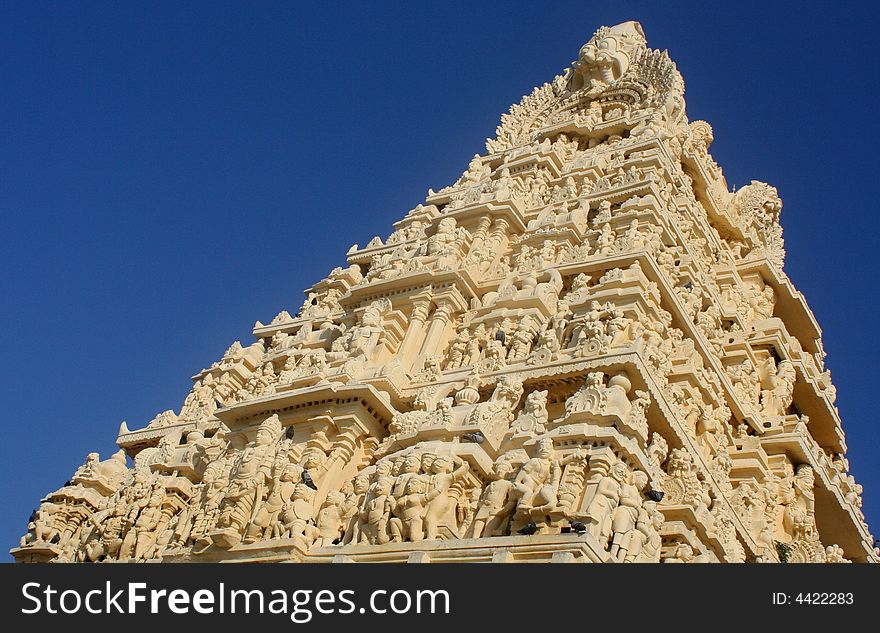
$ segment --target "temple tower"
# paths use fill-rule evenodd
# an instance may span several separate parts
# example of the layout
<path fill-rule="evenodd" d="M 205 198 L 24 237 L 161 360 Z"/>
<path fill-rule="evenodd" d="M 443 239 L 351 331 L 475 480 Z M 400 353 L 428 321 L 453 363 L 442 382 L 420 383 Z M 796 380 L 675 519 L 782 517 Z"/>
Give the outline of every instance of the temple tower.
<path fill-rule="evenodd" d="M 140 429 L 119 428 L 117 454 L 103 461 L 92 453 L 67 484 L 43 499 L 14 555 L 18 561 L 444 561 L 863 562 L 879 560 L 861 508 L 861 487 L 848 472 L 846 446 L 817 322 L 783 270 L 782 203 L 775 188 L 758 181 L 732 191 L 710 153 L 712 127 L 686 118 L 683 79 L 666 52 L 650 49 L 638 22 L 599 28 L 568 69 L 512 106 L 485 147 L 456 182 L 429 195 L 396 224 L 390 235 L 350 249 L 345 264 L 308 289 L 303 305 L 254 326 L 255 343 L 234 343 L 215 364 L 199 372 L 180 411 L 164 411 Z"/>

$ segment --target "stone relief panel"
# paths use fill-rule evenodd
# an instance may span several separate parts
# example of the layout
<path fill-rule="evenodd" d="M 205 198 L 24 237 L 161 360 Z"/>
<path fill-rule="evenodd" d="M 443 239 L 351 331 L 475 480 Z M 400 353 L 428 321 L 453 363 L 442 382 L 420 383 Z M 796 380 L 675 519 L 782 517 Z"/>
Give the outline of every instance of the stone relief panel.
<path fill-rule="evenodd" d="M 346 263 L 307 290 L 305 302 L 255 326 L 253 344 L 233 343 L 218 361 L 198 373 L 179 411 L 165 410 L 138 430 L 120 425 L 119 452 L 104 461 L 93 452 L 66 484 L 40 501 L 14 554 L 19 561 L 404 561 L 416 551 L 433 560 L 492 560 L 501 547 L 509 560 L 550 560 L 556 553 L 591 562 L 859 562 L 879 560 L 861 509 L 862 488 L 852 476 L 821 339 L 802 299 L 785 275 L 779 192 L 760 181 L 732 191 L 708 151 L 715 137 L 710 124 L 686 118 L 683 78 L 666 52 L 651 49 L 638 22 L 599 28 L 570 67 L 511 107 L 485 148 L 455 182 L 429 194 L 382 238 L 350 248 Z"/>

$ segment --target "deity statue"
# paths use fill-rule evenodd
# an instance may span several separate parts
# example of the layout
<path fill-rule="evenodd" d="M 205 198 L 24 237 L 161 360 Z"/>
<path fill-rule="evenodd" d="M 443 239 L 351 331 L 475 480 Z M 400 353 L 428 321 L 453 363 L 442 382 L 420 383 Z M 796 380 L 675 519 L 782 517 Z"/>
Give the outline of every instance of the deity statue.
<path fill-rule="evenodd" d="M 520 522 L 533 522 L 555 509 L 558 503 L 558 492 L 563 466 L 579 456 L 575 454 L 561 460 L 556 458 L 552 440 L 544 437 L 536 443 L 536 455 L 525 462 L 520 468 L 513 481 L 512 495 L 516 502 L 514 516 Z"/>
<path fill-rule="evenodd" d="M 457 253 L 459 236 L 455 218 L 448 217 L 441 220 L 438 224 L 435 234 L 429 238 L 426 243 L 426 255 L 447 258 L 454 257 Z"/>
<path fill-rule="evenodd" d="M 797 378 L 795 369 L 792 362 L 785 360 L 777 364 L 771 359 L 768 365 L 768 376 L 764 383 L 764 387 L 761 392 L 761 405 L 763 415 L 772 417 L 784 416 L 792 402 L 795 382 Z"/>
<path fill-rule="evenodd" d="M 612 534 L 614 513 L 620 502 L 622 488 L 629 476 L 629 468 L 622 462 L 616 462 L 611 467 L 609 473 L 600 479 L 595 493 L 585 513 L 588 519 L 588 532 L 602 544 L 607 543 Z"/>
<path fill-rule="evenodd" d="M 282 527 L 280 531 L 283 536 L 288 538 L 301 539 L 311 542 L 318 537 L 317 529 L 312 524 L 315 513 L 315 497 L 316 491 L 304 483 L 295 483 L 291 497 L 286 503 L 280 517 Z"/>
<path fill-rule="evenodd" d="M 510 344 L 507 356 L 507 360 L 509 363 L 521 360 L 526 358 L 530 352 L 534 336 L 528 324 L 523 321 L 517 328 L 511 337 Z"/>
<path fill-rule="evenodd" d="M 463 365 L 468 356 L 468 350 L 470 346 L 471 336 L 467 329 L 463 328 L 451 342 L 446 364 L 446 369 L 458 369 Z"/>
<path fill-rule="evenodd" d="M 546 407 L 548 391 L 544 390 L 541 391 L 533 391 L 527 396 L 522 410 L 514 421 L 511 428 L 516 433 L 521 433 L 533 435 L 538 435 L 546 432 L 546 426 L 548 419 L 548 415 Z"/>
<path fill-rule="evenodd" d="M 801 464 L 796 469 L 792 487 L 792 492 L 788 498 L 783 516 L 785 529 L 796 538 L 801 538 L 807 540 L 813 540 L 815 532 L 815 494 L 814 490 L 815 484 L 815 475 L 813 469 L 807 464 Z"/>
<path fill-rule="evenodd" d="M 237 533 L 243 537 L 247 527 L 251 524 L 264 498 L 274 456 L 273 446 L 281 436 L 282 429 L 278 416 L 274 414 L 261 423 L 257 431 L 255 440 L 243 450 L 233 466 L 217 524 L 219 528 Z"/>
<path fill-rule="evenodd" d="M 424 518 L 425 537 L 429 540 L 439 539 L 441 523 L 446 520 L 451 507 L 448 493 L 451 486 L 462 478 L 469 471 L 469 465 L 457 456 L 450 456 L 440 455 L 434 459 L 426 473 L 430 473 L 427 478 L 428 489 L 439 493 L 428 504 Z"/>
<path fill-rule="evenodd" d="M 415 476 L 407 480 L 402 496 L 397 501 L 397 507 L 396 516 L 390 520 L 390 531 L 392 535 L 392 540 L 396 542 L 407 540 L 414 542 L 425 540 L 424 519 L 429 503 L 439 496 L 442 490 L 434 488 L 428 489 L 428 483 L 422 478 Z"/>
<path fill-rule="evenodd" d="M 631 477 L 632 483 L 621 483 L 617 507 L 613 510 L 611 527 L 613 534 L 609 551 L 611 557 L 622 562 L 628 554 L 636 529 L 643 503 L 642 492 L 648 485 L 648 477 L 643 471 L 637 470 L 632 472 Z"/>
<path fill-rule="evenodd" d="M 389 542 L 391 538 L 388 529 L 390 519 L 397 506 L 397 501 L 391 493 L 394 482 L 393 478 L 387 477 L 379 477 L 373 485 L 371 493 L 360 512 L 361 526 L 361 542 L 376 544 L 383 544 Z"/>
<path fill-rule="evenodd" d="M 472 538 L 479 538 L 483 536 L 493 536 L 507 533 L 509 520 L 517 502 L 516 498 L 512 495 L 513 482 L 508 479 L 514 472 L 513 464 L 510 459 L 503 457 L 496 462 L 493 474 L 495 478 L 485 488 L 480 497 L 472 525 Z"/>

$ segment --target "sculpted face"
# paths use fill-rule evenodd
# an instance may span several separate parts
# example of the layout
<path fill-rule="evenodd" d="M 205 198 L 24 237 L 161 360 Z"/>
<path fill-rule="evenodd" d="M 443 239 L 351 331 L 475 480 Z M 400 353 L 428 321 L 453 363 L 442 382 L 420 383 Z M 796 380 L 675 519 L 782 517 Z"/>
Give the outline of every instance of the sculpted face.
<path fill-rule="evenodd" d="M 390 494 L 392 489 L 392 481 L 389 479 L 381 479 L 377 482 L 375 491 L 377 496 L 382 496 Z"/>
<path fill-rule="evenodd" d="M 217 479 L 222 473 L 222 466 L 218 459 L 209 463 L 205 470 L 203 477 L 203 482 L 210 483 Z"/>
<path fill-rule="evenodd" d="M 369 479 L 364 476 L 359 476 L 354 479 L 353 491 L 357 494 L 363 494 L 368 490 L 369 486 Z"/>
<path fill-rule="evenodd" d="M 311 495 L 312 491 L 309 487 L 302 483 L 297 483 L 294 489 L 293 499 L 297 500 L 308 499 Z"/>
<path fill-rule="evenodd" d="M 421 464 L 421 460 L 419 456 L 415 454 L 409 454 L 405 459 L 403 465 L 403 472 L 409 473 L 413 473 L 418 471 Z"/>
<path fill-rule="evenodd" d="M 399 458 L 394 459 L 390 475 L 396 476 L 400 474 L 403 468 L 403 463 L 404 465 L 405 458 L 401 457 L 397 457 Z"/>
<path fill-rule="evenodd" d="M 502 460 L 497 463 L 495 468 L 495 472 L 498 479 L 505 479 L 513 472 L 513 468 L 512 463 L 508 460 Z"/>
<path fill-rule="evenodd" d="M 425 472 L 429 472 L 432 466 L 439 458 L 433 453 L 423 453 L 420 463 L 421 465 L 421 469 Z"/>
<path fill-rule="evenodd" d="M 546 391 L 537 391 L 529 394 L 526 404 L 528 412 L 537 413 L 545 411 L 545 405 L 547 393 Z"/>
<path fill-rule="evenodd" d="M 260 427 L 257 432 L 256 436 L 255 441 L 258 446 L 266 446 L 272 443 L 274 438 L 272 432 L 268 428 L 264 427 Z"/>
<path fill-rule="evenodd" d="M 627 466 L 622 462 L 618 462 L 611 468 L 611 476 L 616 480 L 620 482 L 625 481 L 628 471 Z"/>
<path fill-rule="evenodd" d="M 419 494 L 424 493 L 425 489 L 425 484 L 420 478 L 414 477 L 410 478 L 406 485 L 405 490 L 405 494 Z"/>
<path fill-rule="evenodd" d="M 643 471 L 637 470 L 633 472 L 633 485 L 639 490 L 643 490 L 647 486 L 648 482 L 648 476 Z"/>
<path fill-rule="evenodd" d="M 304 459 L 304 466 L 306 469 L 319 467 L 323 461 L 323 455 L 319 451 L 315 450 L 310 450 L 305 454 Z"/>
<path fill-rule="evenodd" d="M 551 458 L 553 451 L 553 445 L 551 440 L 542 440 L 538 445 L 538 449 L 537 453 L 538 457 L 545 458 Z"/>
<path fill-rule="evenodd" d="M 433 461 L 432 468 L 432 472 L 436 474 L 445 473 L 451 472 L 453 464 L 451 459 L 445 456 L 438 457 Z"/>

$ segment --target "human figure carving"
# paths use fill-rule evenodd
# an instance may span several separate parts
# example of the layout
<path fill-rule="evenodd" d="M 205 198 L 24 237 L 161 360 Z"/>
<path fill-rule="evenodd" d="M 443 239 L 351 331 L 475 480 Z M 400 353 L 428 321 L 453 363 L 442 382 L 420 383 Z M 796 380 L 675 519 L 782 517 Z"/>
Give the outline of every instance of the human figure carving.
<path fill-rule="evenodd" d="M 762 413 L 767 416 L 784 416 L 792 402 L 796 375 L 794 367 L 790 361 L 784 360 L 777 365 L 771 360 L 768 364 L 768 376 L 761 394 Z"/>
<path fill-rule="evenodd" d="M 274 451 L 270 450 L 281 434 L 281 426 L 277 415 L 273 415 L 262 423 L 258 429 L 255 440 L 243 450 L 233 468 L 218 522 L 218 527 L 227 528 L 244 535 L 245 530 L 253 520 L 265 493 L 267 481 L 271 474 L 271 467 L 274 460 Z"/>
<path fill-rule="evenodd" d="M 788 497 L 783 517 L 786 530 L 796 538 L 810 540 L 814 538 L 815 530 L 815 494 L 814 490 L 815 484 L 815 475 L 813 470 L 807 463 L 797 466 L 791 487 L 792 492 Z"/>
<path fill-rule="evenodd" d="M 624 560 L 626 562 L 648 562 L 659 563 L 662 540 L 660 532 L 665 519 L 663 514 L 658 510 L 655 501 L 644 501 L 639 511 L 635 529 L 631 534 Z"/>
<path fill-rule="evenodd" d="M 512 492 L 514 484 L 508 478 L 513 472 L 512 460 L 501 457 L 496 463 L 494 473 L 495 479 L 486 486 L 480 497 L 472 526 L 472 537 L 493 536 L 504 534 L 508 531 L 508 523 L 517 501 Z"/>
<path fill-rule="evenodd" d="M 534 336 L 528 324 L 524 322 L 517 327 L 511 338 L 510 345 L 507 357 L 508 362 L 515 362 L 526 358 L 530 352 Z"/>
<path fill-rule="evenodd" d="M 273 469 L 275 477 L 271 483 L 271 489 L 265 501 L 255 515 L 245 537 L 245 542 L 252 542 L 260 538 L 272 538 L 281 536 L 280 522 L 279 517 L 285 506 L 292 496 L 296 485 L 299 480 L 302 469 L 292 464 L 283 462 L 278 456 Z"/>
<path fill-rule="evenodd" d="M 448 492 L 453 483 L 462 479 L 469 469 L 469 465 L 457 456 L 449 457 L 441 454 L 435 458 L 431 464 L 428 485 L 430 491 L 436 491 L 437 495 L 429 502 L 425 514 L 424 524 L 426 539 L 435 541 L 440 535 L 439 530 L 442 523 L 446 518 L 451 508 Z"/>
<path fill-rule="evenodd" d="M 552 439 L 545 438 L 538 441 L 535 457 L 528 460 L 521 466 L 513 482 L 513 495 L 516 500 L 515 513 L 516 520 L 530 522 L 554 510 L 558 503 L 558 492 L 563 466 L 579 455 L 573 454 L 563 460 L 555 459 Z"/>
<path fill-rule="evenodd" d="M 637 470 L 631 474 L 632 483 L 621 482 L 617 506 L 614 510 L 612 516 L 612 529 L 613 535 L 609 550 L 609 554 L 615 559 L 622 562 L 626 557 L 631 546 L 643 503 L 642 492 L 646 487 L 648 482 L 648 477 L 643 471 Z"/>
<path fill-rule="evenodd" d="M 439 489 L 428 489 L 426 480 L 418 477 L 412 477 L 407 480 L 404 493 L 397 502 L 397 516 L 390 521 L 390 530 L 394 541 L 399 542 L 403 540 L 409 540 L 413 542 L 418 542 L 425 539 L 424 524 L 424 517 L 429 503 L 442 493 Z"/>
<path fill-rule="evenodd" d="M 609 473 L 600 479 L 595 494 L 587 508 L 586 513 L 589 522 L 588 527 L 589 533 L 602 544 L 607 544 L 612 533 L 613 515 L 620 501 L 622 488 L 628 476 L 628 467 L 622 462 L 615 462 L 611 467 Z"/>
<path fill-rule="evenodd" d="M 304 483 L 296 483 L 290 500 L 286 504 L 281 514 L 282 532 L 283 536 L 296 539 L 305 539 L 310 542 L 317 536 L 316 530 L 312 524 L 315 512 L 314 503 L 315 491 Z"/>
<path fill-rule="evenodd" d="M 519 414 L 512 425 L 512 430 L 516 433 L 522 433 L 534 435 L 542 434 L 546 432 L 546 425 L 548 421 L 548 415 L 546 407 L 548 390 L 530 392 L 526 399 L 523 409 Z"/>
<path fill-rule="evenodd" d="M 360 513 L 361 523 L 361 542 L 376 544 L 388 543 L 391 537 L 388 530 L 389 521 L 397 506 L 396 500 L 391 491 L 394 480 L 389 477 L 381 477 L 376 480 L 370 496 Z"/>
<path fill-rule="evenodd" d="M 345 495 L 338 491 L 330 491 L 316 517 L 315 522 L 315 545 L 319 547 L 332 545 L 338 543 L 342 539 L 344 528 L 344 513 Z"/>

